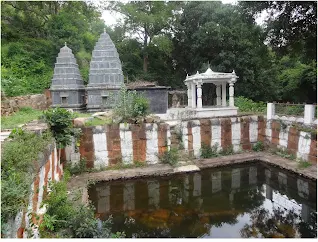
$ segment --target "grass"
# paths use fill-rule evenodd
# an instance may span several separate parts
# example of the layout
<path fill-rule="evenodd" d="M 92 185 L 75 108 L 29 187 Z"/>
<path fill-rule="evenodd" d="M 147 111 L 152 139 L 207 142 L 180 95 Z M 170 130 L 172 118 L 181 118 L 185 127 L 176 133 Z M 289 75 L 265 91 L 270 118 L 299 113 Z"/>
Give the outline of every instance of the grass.
<path fill-rule="evenodd" d="M 133 164 L 129 164 L 117 163 L 117 164 L 106 167 L 105 170 L 115 170 L 126 169 L 142 167 L 147 166 L 147 163 L 145 162 L 138 161 L 134 161 Z"/>
<path fill-rule="evenodd" d="M 17 112 L 9 116 L 5 116 L 1 117 L 1 130 L 8 129 L 12 129 L 17 127 L 20 125 L 25 124 L 33 120 L 39 119 L 39 117 L 43 114 L 41 110 L 36 110 L 29 107 L 23 107 Z"/>
<path fill-rule="evenodd" d="M 85 126 L 97 126 L 101 125 L 110 124 L 112 123 L 112 120 L 110 119 L 106 119 L 104 120 L 96 118 L 94 118 L 85 122 Z"/>
<path fill-rule="evenodd" d="M 90 113 L 84 113 L 78 112 L 74 112 L 75 116 L 78 117 L 90 117 L 93 115 Z"/>
<path fill-rule="evenodd" d="M 310 167 L 312 164 L 311 163 L 307 161 L 299 160 L 298 163 L 298 168 L 302 169 L 305 168 Z"/>

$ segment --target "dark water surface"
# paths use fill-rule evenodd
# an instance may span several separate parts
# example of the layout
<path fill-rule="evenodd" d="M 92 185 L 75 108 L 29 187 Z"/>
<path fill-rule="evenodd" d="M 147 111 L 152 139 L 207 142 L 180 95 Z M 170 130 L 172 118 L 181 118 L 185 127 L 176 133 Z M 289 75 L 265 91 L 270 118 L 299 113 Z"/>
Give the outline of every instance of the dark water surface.
<path fill-rule="evenodd" d="M 158 178 L 140 179 L 115 182 L 106 182 L 96 184 L 89 189 L 89 196 L 96 208 L 96 213 L 102 220 L 106 220 L 109 215 L 113 216 L 113 232 L 121 231 L 126 233 L 126 237 L 213 237 L 228 238 L 251 237 L 317 237 L 317 187 L 316 183 L 283 170 L 258 163 L 250 163 L 246 165 L 239 165 L 220 168 L 209 169 L 194 173 Z"/>

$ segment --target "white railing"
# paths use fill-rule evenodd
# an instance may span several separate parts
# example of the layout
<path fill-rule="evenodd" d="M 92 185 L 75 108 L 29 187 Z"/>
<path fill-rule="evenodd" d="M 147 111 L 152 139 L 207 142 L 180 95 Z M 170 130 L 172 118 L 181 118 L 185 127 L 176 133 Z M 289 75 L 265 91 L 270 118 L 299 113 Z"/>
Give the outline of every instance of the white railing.
<path fill-rule="evenodd" d="M 315 112 L 317 107 L 317 105 L 311 104 L 304 104 L 304 112 L 303 117 L 297 117 L 299 118 L 293 117 L 287 117 L 287 115 L 281 116 L 276 115 L 275 110 L 276 103 L 267 103 L 267 117 L 266 115 L 267 120 L 276 119 L 280 118 L 281 119 L 285 119 L 288 121 L 292 121 L 301 122 L 305 124 L 311 125 L 312 124 L 317 124 L 317 120 L 315 116 Z"/>

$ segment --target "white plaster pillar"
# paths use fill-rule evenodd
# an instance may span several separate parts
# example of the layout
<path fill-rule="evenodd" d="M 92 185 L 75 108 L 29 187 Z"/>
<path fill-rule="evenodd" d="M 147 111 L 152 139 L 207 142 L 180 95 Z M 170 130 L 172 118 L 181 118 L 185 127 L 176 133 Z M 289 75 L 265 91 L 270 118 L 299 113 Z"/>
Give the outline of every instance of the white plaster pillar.
<path fill-rule="evenodd" d="M 216 96 L 217 94 L 216 104 L 217 106 L 221 106 L 221 85 L 219 84 L 217 85 L 216 86 Z"/>
<path fill-rule="evenodd" d="M 196 88 L 194 83 L 191 83 L 191 94 L 192 108 L 196 108 Z"/>
<path fill-rule="evenodd" d="M 191 107 L 192 105 L 192 92 L 191 85 L 189 82 L 187 85 L 187 89 L 188 103 L 188 107 Z"/>
<path fill-rule="evenodd" d="M 313 123 L 315 117 L 314 113 L 315 115 L 315 106 L 313 105 L 305 105 L 304 114 L 304 122 L 305 124 L 309 124 Z"/>
<path fill-rule="evenodd" d="M 222 106 L 224 106 L 225 108 L 226 104 L 226 83 L 222 83 Z"/>
<path fill-rule="evenodd" d="M 274 118 L 275 114 L 275 104 L 273 103 L 267 103 L 267 120 L 270 120 Z"/>
<path fill-rule="evenodd" d="M 199 83 L 197 85 L 197 108 L 201 109 L 202 107 L 202 85 L 203 84 Z"/>
<path fill-rule="evenodd" d="M 230 107 L 234 107 L 234 84 L 235 83 L 231 82 L 229 84 L 229 105 Z"/>

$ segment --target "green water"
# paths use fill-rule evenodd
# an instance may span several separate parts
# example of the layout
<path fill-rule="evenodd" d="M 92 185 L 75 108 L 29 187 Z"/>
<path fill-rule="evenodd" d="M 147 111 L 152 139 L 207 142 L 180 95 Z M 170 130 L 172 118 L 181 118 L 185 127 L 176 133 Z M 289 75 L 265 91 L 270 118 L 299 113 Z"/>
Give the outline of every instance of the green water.
<path fill-rule="evenodd" d="M 203 170 L 204 171 L 166 177 L 97 183 L 89 189 L 89 196 L 95 207 L 97 216 L 105 221 L 111 214 L 113 218 L 112 232 L 124 231 L 127 237 L 139 238 L 152 237 L 179 237 L 205 238 L 214 237 L 224 238 L 257 237 L 317 237 L 317 206 L 316 183 L 283 170 L 257 163 L 245 165 L 233 166 Z"/>

